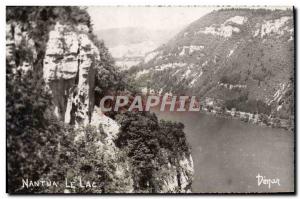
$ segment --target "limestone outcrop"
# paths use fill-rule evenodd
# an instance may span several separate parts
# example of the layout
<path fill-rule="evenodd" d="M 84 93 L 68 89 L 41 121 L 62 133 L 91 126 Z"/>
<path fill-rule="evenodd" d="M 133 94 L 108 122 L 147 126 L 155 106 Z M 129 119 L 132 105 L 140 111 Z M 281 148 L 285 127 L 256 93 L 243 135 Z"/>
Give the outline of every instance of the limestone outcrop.
<path fill-rule="evenodd" d="M 120 124 L 111 118 L 103 114 L 100 108 L 95 105 L 95 89 L 96 67 L 100 65 L 101 60 L 100 53 L 98 48 L 90 37 L 89 28 L 85 25 L 69 25 L 56 22 L 49 32 L 42 63 L 42 72 L 45 83 L 45 87 L 52 95 L 53 108 L 49 103 L 49 109 L 54 111 L 55 115 L 62 121 L 68 124 L 73 125 L 77 128 L 78 134 L 75 138 L 74 142 L 85 139 L 83 127 L 89 125 L 94 127 L 103 138 L 99 142 L 95 143 L 102 157 L 103 161 L 108 162 L 115 168 L 111 173 L 111 187 L 116 187 L 115 192 L 128 193 L 134 192 L 134 175 L 132 172 L 133 165 L 127 155 L 117 147 L 114 142 L 120 130 Z M 32 70 L 35 73 L 32 63 L 37 59 L 37 52 L 33 39 L 28 37 L 27 29 L 22 23 L 16 22 L 10 22 L 7 26 L 7 33 L 6 56 L 8 61 L 24 71 Z M 183 155 L 177 158 L 177 163 L 173 165 L 167 158 L 171 154 L 166 153 L 160 158 L 166 158 L 165 164 L 160 165 L 160 170 L 155 173 L 156 177 L 161 184 L 159 192 L 163 193 L 176 192 L 191 192 L 191 187 L 193 172 L 193 162 L 190 155 Z M 33 60 L 29 61 L 24 60 L 20 63 L 16 63 L 14 57 L 14 51 L 21 47 L 32 54 Z"/>

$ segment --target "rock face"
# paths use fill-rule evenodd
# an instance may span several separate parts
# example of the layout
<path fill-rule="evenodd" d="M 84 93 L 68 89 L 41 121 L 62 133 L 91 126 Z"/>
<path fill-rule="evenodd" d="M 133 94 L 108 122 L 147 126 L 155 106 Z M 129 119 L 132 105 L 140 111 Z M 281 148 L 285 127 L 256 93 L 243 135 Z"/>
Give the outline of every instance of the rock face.
<path fill-rule="evenodd" d="M 54 29 L 49 34 L 49 39 L 47 46 L 44 62 L 43 74 L 46 82 L 49 86 L 52 92 L 54 98 L 55 110 L 56 115 L 67 123 L 74 124 L 87 124 L 90 122 L 94 106 L 94 98 L 95 66 L 100 59 L 99 52 L 97 48 L 88 37 L 87 34 L 88 28 L 83 26 L 77 26 L 75 31 L 70 29 L 70 27 L 57 23 Z"/>
<path fill-rule="evenodd" d="M 162 187 L 161 191 L 159 192 L 164 193 L 169 193 L 167 192 L 176 193 L 191 193 L 192 191 L 191 189 L 194 171 L 193 162 L 191 155 L 187 156 L 185 156 L 177 157 L 177 164 L 171 164 L 169 161 L 168 163 L 161 166 L 161 172 L 160 172 L 158 177 L 161 179 L 162 183 L 161 187 Z M 165 158 L 167 158 L 168 154 L 167 153 Z"/>
<path fill-rule="evenodd" d="M 88 36 L 89 28 L 84 25 L 67 25 L 57 22 L 50 31 L 48 36 L 43 63 L 43 77 L 46 83 L 46 87 L 51 93 L 53 98 L 54 110 L 55 115 L 67 124 L 75 125 L 79 133 L 76 136 L 74 142 L 85 139 L 83 127 L 89 125 L 96 127 L 98 133 L 103 135 L 104 138 L 99 142 L 95 143 L 103 156 L 103 161 L 111 163 L 115 169 L 111 174 L 111 179 L 110 186 L 116 188 L 114 192 L 129 193 L 134 192 L 132 167 L 131 162 L 124 152 L 115 146 L 114 139 L 118 136 L 120 125 L 114 120 L 104 115 L 101 110 L 94 104 L 95 76 L 95 68 L 99 63 L 101 59 L 99 50 Z M 167 161 L 170 154 L 165 154 L 164 157 L 168 163 L 162 165 L 161 170 L 156 172 L 157 178 L 162 184 L 160 192 L 164 193 L 169 192 L 191 192 L 191 187 L 193 172 L 193 164 L 191 156 L 185 156 L 179 157 L 176 166 Z M 26 48 L 33 54 L 35 59 L 37 58 L 34 43 L 27 35 L 26 31 L 26 27 L 22 27 L 21 23 L 14 22 L 7 25 L 7 59 L 11 62 L 15 61 L 10 58 L 19 47 L 25 40 Z M 32 63 L 24 61 L 21 63 L 14 63 L 24 71 L 33 70 Z M 165 173 L 161 177 L 160 173 Z"/>

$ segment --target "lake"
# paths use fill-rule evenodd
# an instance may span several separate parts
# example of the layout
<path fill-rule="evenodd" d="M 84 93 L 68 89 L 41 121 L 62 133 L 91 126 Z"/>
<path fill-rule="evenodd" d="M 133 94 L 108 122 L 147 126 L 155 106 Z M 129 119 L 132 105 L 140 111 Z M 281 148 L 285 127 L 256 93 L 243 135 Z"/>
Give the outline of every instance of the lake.
<path fill-rule="evenodd" d="M 294 133 L 280 129 L 275 129 L 268 127 L 263 127 L 247 123 L 237 120 L 222 118 L 198 112 L 161 112 L 157 110 L 151 110 L 156 113 L 159 119 L 181 122 L 185 125 L 185 132 L 189 143 L 191 147 L 195 173 L 192 188 L 192 192 L 197 193 L 228 192 L 292 192 L 294 188 Z M 280 187 L 277 183 L 270 186 L 261 184 L 259 187 L 256 176 L 259 174 L 269 179 L 279 178 L 280 182 Z"/>

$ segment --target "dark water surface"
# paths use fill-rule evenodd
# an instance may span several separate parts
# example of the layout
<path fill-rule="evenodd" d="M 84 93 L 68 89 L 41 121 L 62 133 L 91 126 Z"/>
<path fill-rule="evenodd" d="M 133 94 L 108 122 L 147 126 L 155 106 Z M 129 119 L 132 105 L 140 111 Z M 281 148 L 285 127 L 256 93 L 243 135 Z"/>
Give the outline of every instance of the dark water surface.
<path fill-rule="evenodd" d="M 294 173 L 294 136 L 292 132 L 249 124 L 236 120 L 222 118 L 197 112 L 162 112 L 153 110 L 160 119 L 182 122 L 185 126 L 185 131 L 188 141 L 191 146 L 195 172 L 192 189 L 194 193 L 223 192 L 289 192 L 293 191 Z M 280 178 L 280 187 L 276 184 L 269 189 L 267 185 L 258 185 L 256 176 L 259 174 L 271 178 Z"/>

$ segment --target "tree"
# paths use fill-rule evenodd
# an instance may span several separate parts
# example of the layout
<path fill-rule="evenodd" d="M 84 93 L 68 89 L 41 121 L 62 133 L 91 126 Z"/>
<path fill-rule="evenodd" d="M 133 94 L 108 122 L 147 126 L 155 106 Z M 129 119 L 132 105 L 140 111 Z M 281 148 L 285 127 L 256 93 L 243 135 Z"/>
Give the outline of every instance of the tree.
<path fill-rule="evenodd" d="M 179 156 L 189 153 L 189 148 L 183 130 L 185 126 L 181 123 L 176 123 L 168 121 L 159 121 L 155 115 L 147 112 L 125 112 L 124 114 L 120 114 L 115 118 L 120 122 L 121 126 L 120 132 L 116 140 L 115 139 L 116 146 L 123 150 L 127 151 L 127 155 L 132 161 L 133 166 L 134 184 L 135 191 L 140 192 L 159 192 L 158 180 L 155 175 L 156 172 L 159 168 L 159 164 L 165 161 L 159 155 L 163 149 L 164 150 L 168 151 L 169 157 L 175 165 L 179 166 L 179 163 L 175 161 Z"/>

